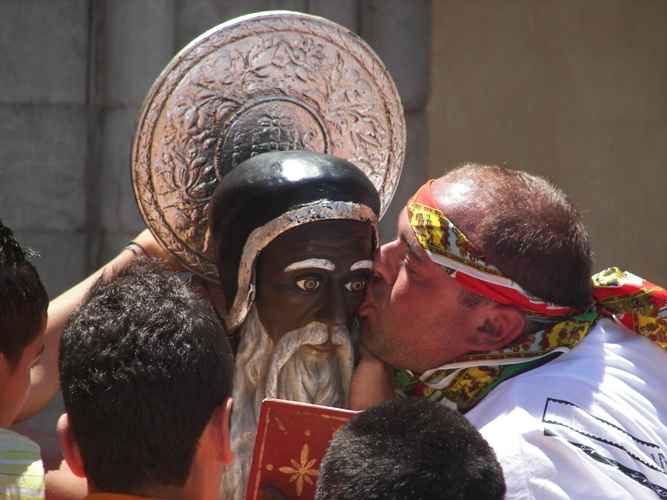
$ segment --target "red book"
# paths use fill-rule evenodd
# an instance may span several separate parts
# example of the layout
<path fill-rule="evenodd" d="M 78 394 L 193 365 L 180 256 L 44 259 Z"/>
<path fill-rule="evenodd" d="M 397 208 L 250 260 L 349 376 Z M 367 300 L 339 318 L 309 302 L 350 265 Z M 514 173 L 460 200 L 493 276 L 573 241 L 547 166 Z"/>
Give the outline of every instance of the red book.
<path fill-rule="evenodd" d="M 358 412 L 354 411 L 277 399 L 266 399 L 262 403 L 252 462 L 246 492 L 245 500 L 263 500 L 262 489 L 275 488 L 287 499 L 310 500 L 314 498 L 320 463 L 334 433 L 353 416 Z"/>

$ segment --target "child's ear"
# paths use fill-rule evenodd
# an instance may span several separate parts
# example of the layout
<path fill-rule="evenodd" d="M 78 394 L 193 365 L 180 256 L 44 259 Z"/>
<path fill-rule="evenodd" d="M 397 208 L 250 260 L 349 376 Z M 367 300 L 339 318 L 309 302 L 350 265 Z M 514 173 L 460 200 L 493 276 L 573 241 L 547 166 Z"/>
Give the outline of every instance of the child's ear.
<path fill-rule="evenodd" d="M 3 383 L 6 378 L 11 374 L 11 365 L 8 359 L 4 353 L 0 352 L 0 383 Z"/>
<path fill-rule="evenodd" d="M 17 401 L 11 400 L 6 408 L 0 408 L 0 428 L 4 427 L 8 427 L 13 424 L 17 416 L 20 411 L 20 407 L 16 407 Z M 13 373 L 13 367 L 6 355 L 0 351 L 0 388 L 5 388 Z"/>
<path fill-rule="evenodd" d="M 60 417 L 57 424 L 57 428 L 59 440 L 63 453 L 64 458 L 72 472 L 77 476 L 84 478 L 85 476 L 85 470 L 79 447 L 75 440 L 69 424 L 69 421 L 67 413 L 63 413 Z"/>

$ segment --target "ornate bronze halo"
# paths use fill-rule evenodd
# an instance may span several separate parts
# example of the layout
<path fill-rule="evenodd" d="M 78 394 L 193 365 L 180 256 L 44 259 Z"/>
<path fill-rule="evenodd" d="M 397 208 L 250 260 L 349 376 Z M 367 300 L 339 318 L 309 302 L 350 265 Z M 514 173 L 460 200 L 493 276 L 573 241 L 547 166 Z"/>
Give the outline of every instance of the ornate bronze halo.
<path fill-rule="evenodd" d="M 395 84 L 380 59 L 366 43 L 348 30 L 326 19 L 294 12 L 270 11 L 241 17 L 219 25 L 198 37 L 176 55 L 153 84 L 142 106 L 132 149 L 132 178 L 136 200 L 145 222 L 162 244 L 193 272 L 212 280 L 217 280 L 217 270 L 205 247 L 208 203 L 217 183 L 243 160 L 260 153 L 275 150 L 310 150 L 345 158 L 362 169 L 379 190 L 383 215 L 395 192 L 403 165 L 406 137 L 403 109 Z"/>

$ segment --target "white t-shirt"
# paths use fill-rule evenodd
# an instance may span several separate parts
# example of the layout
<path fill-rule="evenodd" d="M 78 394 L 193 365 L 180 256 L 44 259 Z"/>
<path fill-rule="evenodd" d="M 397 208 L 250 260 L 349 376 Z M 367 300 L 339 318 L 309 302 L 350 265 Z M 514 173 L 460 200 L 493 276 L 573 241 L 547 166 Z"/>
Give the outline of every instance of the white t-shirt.
<path fill-rule="evenodd" d="M 667 353 L 648 340 L 606 319 L 600 320 L 588 336 L 574 349 L 541 367 L 504 382 L 466 415 L 493 447 L 503 468 L 508 490 L 506 500 L 606 499 L 627 500 L 667 498 Z"/>
<path fill-rule="evenodd" d="M 44 498 L 44 471 L 41 459 L 39 446 L 28 438 L 4 428 L 0 428 L 0 499 L 15 500 L 40 500 Z"/>

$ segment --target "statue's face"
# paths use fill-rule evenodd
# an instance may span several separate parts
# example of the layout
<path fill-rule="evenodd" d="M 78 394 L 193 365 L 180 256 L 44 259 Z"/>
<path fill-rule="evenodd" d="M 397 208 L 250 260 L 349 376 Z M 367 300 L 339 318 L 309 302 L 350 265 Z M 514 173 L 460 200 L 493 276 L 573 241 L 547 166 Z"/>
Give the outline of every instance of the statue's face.
<path fill-rule="evenodd" d="M 257 288 L 256 306 L 261 320 L 271 338 L 276 341 L 288 332 L 305 326 L 313 322 L 350 327 L 355 313 L 363 298 L 372 267 L 373 238 L 371 224 L 346 220 L 332 220 L 305 224 L 285 232 L 269 244 L 258 257 L 256 282 Z M 326 350 L 330 346 L 323 345 L 321 349 Z"/>

